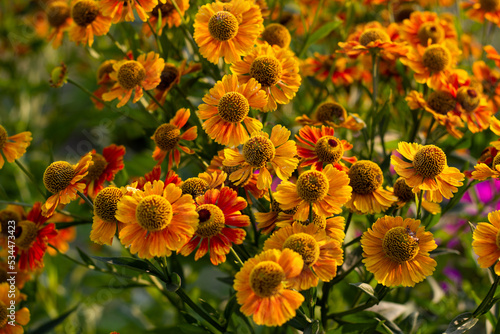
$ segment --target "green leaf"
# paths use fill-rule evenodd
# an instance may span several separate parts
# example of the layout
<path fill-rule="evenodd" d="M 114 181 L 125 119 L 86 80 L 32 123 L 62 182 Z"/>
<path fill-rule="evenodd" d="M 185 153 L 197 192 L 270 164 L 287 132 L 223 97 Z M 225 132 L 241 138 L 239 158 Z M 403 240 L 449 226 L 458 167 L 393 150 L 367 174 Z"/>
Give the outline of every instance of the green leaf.
<path fill-rule="evenodd" d="M 176 273 L 175 272 L 171 274 L 171 281 L 169 282 L 167 282 L 166 287 L 168 291 L 173 292 L 177 291 L 181 286 L 181 280 L 180 276 Z"/>
<path fill-rule="evenodd" d="M 430 256 L 434 258 L 435 257 L 443 255 L 452 254 L 459 255 L 461 254 L 458 250 L 446 248 L 438 248 L 430 252 Z"/>
<path fill-rule="evenodd" d="M 87 265 L 96 267 L 96 265 L 94 261 L 84 252 L 78 247 L 76 247 L 77 250 L 81 258 Z"/>
<path fill-rule="evenodd" d="M 339 27 L 342 23 L 343 22 L 339 20 L 337 21 L 333 21 L 326 24 L 322 26 L 312 34 L 310 36 L 309 40 L 308 40 L 306 49 L 311 45 L 316 43 L 318 41 L 326 37 L 334 30 Z"/>
<path fill-rule="evenodd" d="M 48 333 L 52 333 L 55 327 L 56 327 L 60 324 L 72 313 L 77 309 L 79 305 L 76 305 L 76 306 L 62 314 L 58 317 L 47 322 L 41 325 L 37 328 L 36 329 L 32 329 L 27 333 L 34 333 L 39 334 Z"/>
<path fill-rule="evenodd" d="M 405 333 L 412 334 L 412 333 L 416 333 L 418 329 L 418 319 L 419 313 L 417 312 L 411 312 L 400 324 Z"/>
<path fill-rule="evenodd" d="M 359 289 L 373 299 L 378 302 L 379 300 L 375 294 L 375 292 L 372 286 L 368 285 L 370 284 L 359 282 L 361 283 L 350 283 L 350 285 L 354 286 Z"/>
<path fill-rule="evenodd" d="M 236 295 L 237 294 L 233 294 L 226 305 L 226 306 L 223 313 L 224 319 L 226 319 L 226 321 L 229 321 L 236 305 L 237 304 Z"/>
<path fill-rule="evenodd" d="M 199 301 L 201 306 L 207 313 L 216 318 L 220 317 L 219 316 L 219 312 L 206 301 L 200 298 Z"/>
<path fill-rule="evenodd" d="M 179 312 L 183 317 L 189 324 L 197 324 L 198 322 L 198 320 L 187 312 L 185 311 L 180 310 Z"/>
<path fill-rule="evenodd" d="M 306 327 L 304 331 L 304 334 L 320 334 L 321 332 L 321 326 L 319 321 L 318 320 L 314 320 L 311 324 Z"/>
<path fill-rule="evenodd" d="M 149 263 L 142 260 L 133 258 L 125 257 L 105 257 L 91 256 L 92 258 L 105 263 L 108 264 L 123 266 L 129 268 L 133 270 L 155 276 L 159 278 L 165 282 L 168 283 L 163 274 L 155 267 Z"/>
<path fill-rule="evenodd" d="M 469 312 L 461 314 L 454 319 L 452 321 L 449 325 L 447 329 L 443 334 L 458 334 L 465 333 L 475 326 L 475 325 L 479 320 L 478 318 L 474 318 L 472 313 Z"/>

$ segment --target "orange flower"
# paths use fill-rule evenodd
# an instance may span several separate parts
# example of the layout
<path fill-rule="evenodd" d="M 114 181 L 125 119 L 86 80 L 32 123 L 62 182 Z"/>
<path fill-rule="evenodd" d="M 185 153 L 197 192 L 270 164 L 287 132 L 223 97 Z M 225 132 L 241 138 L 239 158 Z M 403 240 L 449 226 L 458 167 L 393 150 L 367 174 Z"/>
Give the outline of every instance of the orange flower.
<path fill-rule="evenodd" d="M 345 128 L 354 131 L 360 131 L 366 124 L 361 120 L 357 114 L 348 115 L 344 107 L 338 103 L 334 102 L 323 102 L 316 110 L 311 119 L 305 114 L 296 118 L 295 121 L 302 125 L 313 125 L 317 126 L 322 125 L 327 125 L 336 128 Z"/>
<path fill-rule="evenodd" d="M 482 90 L 484 94 L 488 97 L 487 101 L 489 104 L 491 109 L 493 109 L 495 113 L 500 109 L 500 85 L 498 84 L 500 81 L 500 72 L 496 69 L 492 69 L 483 61 L 474 61 L 472 68 L 473 77 L 471 79 L 472 85 L 474 85 L 478 90 Z"/>
<path fill-rule="evenodd" d="M 494 265 L 494 270 L 497 275 L 500 275 L 500 262 L 497 261 L 500 259 L 500 211 L 493 211 L 488 214 L 488 219 L 489 223 L 478 223 L 473 233 L 473 239 L 472 246 L 474 251 L 479 257 L 477 261 L 481 268 L 488 268 Z"/>
<path fill-rule="evenodd" d="M 161 0 L 152 10 L 150 14 L 149 23 L 144 23 L 142 29 L 142 33 L 149 37 L 152 33 L 150 26 L 152 27 L 157 35 L 162 35 L 163 29 L 167 24 L 169 29 L 173 27 L 173 26 L 178 27 L 182 24 L 182 18 L 189 7 L 189 0 L 176 0 L 176 3 L 179 9 L 179 13 L 176 9 L 171 0 Z M 157 32 L 158 21 L 160 18 L 161 14 L 161 25 L 159 30 Z"/>
<path fill-rule="evenodd" d="M 252 79 L 244 84 L 239 84 L 237 75 L 225 75 L 203 98 L 204 104 L 200 104 L 197 113 L 198 117 L 202 120 L 206 120 L 202 125 L 210 138 L 223 145 L 237 146 L 245 142 L 249 139 L 249 134 L 256 132 L 262 129 L 262 123 L 256 119 L 248 116 L 250 108 L 263 108 L 268 102 L 265 92 L 261 90 L 261 86 L 256 80 Z"/>
<path fill-rule="evenodd" d="M 181 150 L 188 154 L 193 154 L 194 151 L 178 143 L 182 140 L 193 141 L 197 136 L 197 127 L 193 126 L 183 133 L 181 134 L 181 129 L 187 122 L 190 116 L 190 109 L 181 108 L 177 112 L 175 116 L 167 123 L 160 125 L 155 131 L 151 139 L 153 139 L 156 145 L 153 155 L 154 160 L 158 161 L 160 165 L 168 154 L 168 169 L 170 170 L 172 166 L 172 156 L 174 159 L 176 166 L 179 166 L 180 160 L 180 150 Z"/>
<path fill-rule="evenodd" d="M 493 116 L 491 116 L 490 121 L 490 128 L 492 132 L 498 136 L 500 136 L 500 120 Z M 500 139 L 499 141 L 494 141 L 489 143 L 496 149 L 500 151 Z"/>
<path fill-rule="evenodd" d="M 399 177 L 394 184 L 394 187 L 387 187 L 389 191 L 393 193 L 397 197 L 398 201 L 395 205 L 399 208 L 404 207 L 407 203 L 415 201 L 417 194 L 413 193 L 413 189 L 407 185 L 405 179 L 401 177 Z M 434 215 L 441 212 L 441 208 L 439 204 L 431 202 L 426 199 L 427 195 L 428 194 L 424 192 L 422 199 L 422 208 Z"/>
<path fill-rule="evenodd" d="M 143 21 L 147 21 L 148 17 L 147 12 L 151 12 L 155 7 L 158 3 L 158 0 L 100 0 L 99 3 L 100 8 L 104 16 L 111 17 L 114 23 L 118 23 L 124 21 L 134 21 L 135 19 L 133 10 L 135 9 L 139 17 Z"/>
<path fill-rule="evenodd" d="M 483 23 L 485 19 L 498 25 L 500 24 L 500 4 L 497 0 L 490 1 L 472 0 L 468 0 L 461 3 L 462 8 L 466 10 L 467 16 L 471 19 L 478 22 Z"/>
<path fill-rule="evenodd" d="M 9 137 L 4 127 L 0 124 L 0 170 L 5 163 L 4 156 L 7 162 L 11 163 L 23 156 L 26 151 L 26 149 L 30 144 L 32 140 L 32 136 L 31 132 L 26 131 Z"/>
<path fill-rule="evenodd" d="M 42 213 L 45 217 L 49 217 L 52 215 L 59 204 L 67 204 L 77 198 L 77 192 L 83 192 L 86 186 L 86 185 L 83 179 L 88 173 L 88 169 L 93 162 L 91 153 L 89 153 L 82 157 L 77 165 L 72 165 L 65 161 L 57 161 L 50 164 L 45 171 L 43 177 L 43 182 L 47 190 L 54 194 L 47 199 L 42 208 Z"/>
<path fill-rule="evenodd" d="M 22 326 L 25 326 L 30 320 L 30 313 L 27 307 L 18 308 L 13 315 L 15 318 L 15 325 L 13 326 L 7 323 L 12 319 L 7 318 L 10 311 L 6 308 L 13 306 L 16 308 L 16 305 L 20 305 L 28 297 L 24 294 L 19 291 L 17 286 L 12 290 L 10 290 L 11 286 L 9 282 L 2 282 L 0 285 L 0 309 L 5 320 L 0 323 L 0 334 L 21 334 L 25 332 Z M 13 300 L 11 297 L 12 293 L 14 295 Z"/>
<path fill-rule="evenodd" d="M 98 2 L 91 0 L 78 0 L 73 5 L 71 11 L 71 16 L 73 20 L 69 33 L 70 39 L 74 41 L 78 44 L 83 43 L 92 46 L 94 40 L 94 36 L 101 36 L 107 34 L 111 25 L 111 18 L 104 16 L 99 8 Z"/>
<path fill-rule="evenodd" d="M 217 171 L 205 172 L 198 174 L 198 177 L 193 177 L 189 178 L 182 182 L 179 186 L 181 189 L 183 194 L 189 194 L 195 199 L 199 196 L 204 195 L 208 190 L 212 189 L 216 189 L 221 190 L 227 177 L 226 173 L 220 170 L 215 170 Z"/>
<path fill-rule="evenodd" d="M 292 218 L 298 208 L 296 208 L 289 210 L 283 211 L 280 207 L 279 203 L 273 198 L 271 198 L 270 205 L 270 212 L 257 212 L 253 215 L 255 215 L 255 219 L 258 224 L 257 227 L 262 234 L 270 234 L 274 229 L 277 225 L 278 221 L 279 221 L 280 213 L 285 213 L 292 223 L 293 222 Z"/>
<path fill-rule="evenodd" d="M 76 237 L 76 226 L 71 226 L 67 227 L 63 226 L 57 230 L 58 234 L 54 237 L 49 240 L 49 245 L 55 247 L 56 249 L 49 247 L 47 249 L 47 253 L 52 256 L 57 256 L 58 252 L 62 253 L 66 253 L 69 248 L 69 243 L 73 241 Z M 72 217 L 57 212 L 49 218 L 46 222 L 53 223 L 68 223 L 73 221 Z"/>
<path fill-rule="evenodd" d="M 53 48 L 58 48 L 62 44 L 63 34 L 71 25 L 73 21 L 71 14 L 71 9 L 66 1 L 55 0 L 51 2 L 47 5 L 46 11 L 47 19 L 49 26 L 49 35 L 47 36 L 47 40 L 52 42 Z"/>
<path fill-rule="evenodd" d="M 344 57 L 339 57 L 334 54 L 328 55 L 322 55 L 318 53 L 314 53 L 314 57 L 307 58 L 301 65 L 301 72 L 303 76 L 315 76 L 319 81 L 323 81 L 327 79 L 332 69 L 331 79 L 334 84 L 348 86 L 354 83 L 360 76 L 360 72 L 356 66 L 349 66 L 349 60 Z"/>
<path fill-rule="evenodd" d="M 164 67 L 164 61 L 159 55 L 152 51 L 147 54 L 141 54 L 136 60 L 124 60 L 116 62 L 113 66 L 114 71 L 110 74 L 110 78 L 116 82 L 109 92 L 102 95 L 103 101 L 111 101 L 117 98 L 120 100 L 117 106 L 119 108 L 126 104 L 129 100 L 133 92 L 135 92 L 133 103 L 136 103 L 143 95 L 143 89 L 150 90 L 158 86 L 161 81 L 161 73 Z"/>
<path fill-rule="evenodd" d="M 401 28 L 402 39 L 408 42 L 415 47 L 419 45 L 426 47 L 431 44 L 440 44 L 445 40 L 449 40 L 456 44 L 457 34 L 452 24 L 444 19 L 440 19 L 436 13 L 432 12 L 424 12 L 416 11 L 411 14 L 409 19 L 403 21 Z"/>
<path fill-rule="evenodd" d="M 161 165 L 156 165 L 151 172 L 146 173 L 144 177 L 140 177 L 133 180 L 137 183 L 135 188 L 143 190 L 146 183 L 149 182 L 153 183 L 153 181 L 159 181 L 161 176 Z M 171 183 L 175 184 L 176 186 L 180 186 L 182 180 L 173 170 L 169 170 L 165 176 L 164 187 Z"/>

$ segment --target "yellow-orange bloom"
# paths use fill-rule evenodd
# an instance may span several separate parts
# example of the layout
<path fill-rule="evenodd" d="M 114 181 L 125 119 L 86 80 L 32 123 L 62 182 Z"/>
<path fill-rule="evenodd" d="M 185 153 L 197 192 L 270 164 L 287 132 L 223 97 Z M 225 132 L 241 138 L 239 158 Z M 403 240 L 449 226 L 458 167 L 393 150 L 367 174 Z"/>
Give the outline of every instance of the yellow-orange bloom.
<path fill-rule="evenodd" d="M 137 13 L 139 17 L 142 21 L 147 21 L 148 17 L 147 12 L 151 12 L 155 7 L 158 3 L 158 0 L 100 0 L 99 3 L 102 12 L 104 16 L 111 17 L 114 23 L 118 23 L 124 21 L 130 22 L 135 20 L 134 13 L 134 8 Z"/>
<path fill-rule="evenodd" d="M 30 310 L 26 307 L 19 308 L 20 303 L 26 300 L 27 296 L 19 291 L 15 285 L 10 291 L 11 285 L 7 282 L 2 282 L 0 285 L 0 313 L 2 316 L 0 324 L 0 334 L 21 334 L 25 332 L 23 328 L 30 320 Z M 13 326 L 9 323 L 12 319 L 8 318 L 9 313 L 15 317 L 15 325 Z M 7 308 L 13 306 L 14 310 L 13 315 Z M 14 298 L 11 298 L 12 294 Z"/>
<path fill-rule="evenodd" d="M 4 156 L 7 162 L 11 163 L 23 156 L 27 148 L 30 144 L 32 140 L 32 134 L 28 131 L 17 134 L 12 136 L 8 136 L 7 132 L 4 127 L 0 124 L 0 152 L 1 150 L 0 159 L 0 170 L 5 163 Z"/>
<path fill-rule="evenodd" d="M 47 40 L 52 42 L 53 48 L 57 48 L 61 45 L 63 37 L 64 32 L 70 27 L 73 21 L 71 17 L 71 10 L 69 4 L 65 1 L 55 0 L 57 1 L 51 1 L 47 6 L 46 11 L 47 19 L 49 26 L 49 35 L 47 36 Z"/>
<path fill-rule="evenodd" d="M 500 275 L 500 262 L 497 261 L 500 259 L 500 211 L 494 211 L 488 214 L 488 219 L 489 223 L 478 223 L 473 233 L 473 239 L 472 246 L 475 253 L 479 256 L 478 263 L 481 268 L 488 268 L 495 265 L 494 270 L 497 275 Z"/>
<path fill-rule="evenodd" d="M 318 106 L 311 119 L 306 114 L 296 117 L 295 121 L 302 125 L 316 125 L 314 126 L 325 125 L 337 128 L 345 128 L 354 131 L 359 131 L 366 125 L 357 114 L 348 115 L 344 107 L 338 103 L 334 102 L 325 102 Z"/>
<path fill-rule="evenodd" d="M 498 25 L 500 24 L 500 2 L 493 0 L 488 1 L 480 0 L 469 0 L 461 3 L 462 8 L 464 8 L 468 17 L 473 20 L 482 23 L 486 20 Z"/>
<path fill-rule="evenodd" d="M 176 3 L 180 11 L 177 11 L 171 0 L 163 0 L 154 7 L 151 12 L 149 20 L 149 24 L 144 22 L 142 29 L 142 33 L 149 37 L 152 33 L 151 26 L 157 35 L 162 35 L 163 28 L 168 25 L 168 28 L 172 28 L 173 26 L 178 27 L 182 24 L 182 16 L 184 16 L 185 12 L 189 7 L 189 0 L 176 0 Z M 161 14 L 161 19 L 160 30 L 157 29 L 158 25 L 158 21 L 160 18 Z"/>
<path fill-rule="evenodd" d="M 78 44 L 82 43 L 91 47 L 94 41 L 94 36 L 101 36 L 107 34 L 111 25 L 111 18 L 103 15 L 97 2 L 93 0 L 79 0 L 74 3 L 71 9 L 71 16 L 73 20 L 69 33 L 70 39 L 74 41 Z"/>
<path fill-rule="evenodd" d="M 416 11 L 411 14 L 409 19 L 403 21 L 401 28 L 402 39 L 408 42 L 415 47 L 418 45 L 427 46 L 431 44 L 439 44 L 445 40 L 449 40 L 456 43 L 457 34 L 452 24 L 448 21 L 444 19 L 440 19 L 436 13 L 427 11 L 425 12 Z"/>

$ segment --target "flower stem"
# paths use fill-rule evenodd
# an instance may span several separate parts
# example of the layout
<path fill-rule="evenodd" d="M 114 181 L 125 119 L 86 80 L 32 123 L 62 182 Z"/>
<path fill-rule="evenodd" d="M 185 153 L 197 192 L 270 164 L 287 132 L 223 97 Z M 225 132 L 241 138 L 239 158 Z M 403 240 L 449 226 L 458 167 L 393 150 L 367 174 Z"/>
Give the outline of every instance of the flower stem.
<path fill-rule="evenodd" d="M 46 194 L 39 186 L 34 177 L 19 160 L 15 160 L 16 165 L 20 168 L 23 172 L 30 180 L 34 185 L 39 193 L 41 194 L 44 199 L 46 199 Z M 3 157 L 3 153 L 2 151 L 2 155 Z"/>
<path fill-rule="evenodd" d="M 225 331 L 224 327 L 219 324 L 218 322 L 213 319 L 204 311 L 197 305 L 191 299 L 184 291 L 181 287 L 176 292 L 177 295 L 199 315 L 209 323 L 215 328 L 221 332 L 225 332 Z"/>
<path fill-rule="evenodd" d="M 153 28 L 149 20 L 149 19 L 146 21 L 154 37 L 160 54 L 165 58 L 167 58 L 163 51 L 163 49 L 159 39 L 158 35 L 154 29 Z M 161 12 L 160 10 L 160 14 L 161 16 Z"/>
<path fill-rule="evenodd" d="M 496 276 L 494 281 L 491 287 L 486 296 L 481 303 L 476 309 L 473 313 L 473 316 L 477 318 L 478 317 L 488 312 L 491 308 L 493 306 L 492 301 L 496 291 L 497 287 L 500 282 L 500 276 L 496 275 L 494 276 Z"/>
<path fill-rule="evenodd" d="M 165 114 L 171 116 L 168 110 L 158 101 L 154 95 L 143 87 L 142 88 L 147 95 L 153 100 L 155 104 L 159 106 L 163 111 Z"/>
<path fill-rule="evenodd" d="M 419 220 L 421 217 L 421 212 L 423 196 L 423 192 L 421 189 L 420 192 L 418 196 L 417 211 L 416 219 Z"/>
<path fill-rule="evenodd" d="M 344 230 L 345 235 L 347 235 L 348 229 L 350 225 L 353 215 L 353 213 L 354 212 L 350 211 L 349 212 L 346 222 Z"/>
<path fill-rule="evenodd" d="M 77 191 L 77 194 L 93 209 L 94 209 L 94 205 L 92 201 L 85 195 L 79 191 Z"/>
<path fill-rule="evenodd" d="M 240 265 L 242 266 L 244 265 L 243 262 L 237 253 L 233 248 L 234 247 L 230 247 L 230 249 L 232 253 L 236 258 Z"/>

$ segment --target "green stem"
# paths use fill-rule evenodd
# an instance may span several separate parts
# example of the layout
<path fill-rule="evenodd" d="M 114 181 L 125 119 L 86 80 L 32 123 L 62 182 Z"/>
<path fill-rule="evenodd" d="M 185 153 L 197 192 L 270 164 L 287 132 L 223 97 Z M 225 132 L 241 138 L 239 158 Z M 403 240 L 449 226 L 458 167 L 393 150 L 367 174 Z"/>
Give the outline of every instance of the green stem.
<path fill-rule="evenodd" d="M 417 211 L 416 218 L 418 221 L 421 217 L 421 212 L 423 196 L 423 191 L 421 190 L 418 196 Z"/>
<path fill-rule="evenodd" d="M 147 90 L 143 87 L 144 92 L 154 101 L 156 105 L 162 109 L 165 114 L 171 116 L 169 112 L 156 98 L 151 92 Z"/>
<path fill-rule="evenodd" d="M 336 313 L 332 313 L 328 315 L 328 318 L 332 318 L 333 319 L 343 317 L 343 316 L 359 312 L 371 307 L 379 303 L 386 295 L 390 290 L 388 287 L 382 286 L 382 288 L 380 288 L 380 291 L 377 295 L 378 299 L 377 300 L 373 299 L 371 299 L 367 301 L 363 304 L 346 311 Z"/>
<path fill-rule="evenodd" d="M 92 201 L 85 195 L 79 191 L 77 191 L 77 194 L 93 209 L 94 209 L 94 205 Z"/>
<path fill-rule="evenodd" d="M 237 260 L 240 264 L 242 267 L 244 264 L 243 262 L 237 253 L 233 248 L 234 247 L 230 247 L 230 249 L 232 253 L 236 258 Z"/>
<path fill-rule="evenodd" d="M 39 186 L 34 177 L 19 160 L 15 160 L 16 165 L 20 168 L 23 172 L 30 180 L 34 185 L 39 193 L 41 194 L 44 199 L 46 199 L 46 194 Z M 3 157 L 3 153 L 2 151 L 2 155 Z"/>
<path fill-rule="evenodd" d="M 378 93 L 378 67 L 380 58 L 378 52 L 376 53 L 372 53 L 372 84 L 373 88 L 372 99 L 372 111 L 370 117 L 370 124 L 371 124 L 369 128 L 370 132 L 370 141 L 369 160 L 371 160 L 373 155 L 374 148 L 374 144 L 375 130 L 376 127 L 374 123 L 378 107 L 377 99 Z"/>
<path fill-rule="evenodd" d="M 473 316 L 476 318 L 486 313 L 490 310 L 493 305 L 491 303 L 495 294 L 497 287 L 500 282 L 500 276 L 496 275 L 494 276 L 496 276 L 494 281 L 491 287 L 486 296 L 481 303 L 476 309 L 473 313 Z"/>
<path fill-rule="evenodd" d="M 347 235 L 348 229 L 352 220 L 353 214 L 352 210 L 351 212 L 350 210 L 346 221 L 346 222 L 344 230 L 345 235 Z"/>
<path fill-rule="evenodd" d="M 313 21 L 309 27 L 309 28 L 307 31 L 304 43 L 299 53 L 299 58 L 302 58 L 304 54 L 307 50 L 308 42 L 311 35 L 311 32 L 313 29 L 317 20 L 318 15 L 321 8 L 323 8 L 323 4 L 324 0 L 320 0 L 319 6 L 318 6 L 314 16 Z"/>
<path fill-rule="evenodd" d="M 225 331 L 224 327 L 219 324 L 218 322 L 213 319 L 204 311 L 197 305 L 191 299 L 184 291 L 181 287 L 176 292 L 177 295 L 199 315 L 209 323 L 215 328 L 221 332 L 225 332 Z"/>
<path fill-rule="evenodd" d="M 117 40 L 108 32 L 107 35 L 113 42 L 118 49 L 126 56 L 127 56 L 127 52 L 124 50 L 122 48 Z"/>
<path fill-rule="evenodd" d="M 158 35 L 154 29 L 153 28 L 149 20 L 149 19 L 146 21 L 154 37 L 160 54 L 162 54 L 165 59 L 167 58 L 163 51 L 163 49 L 159 39 Z M 160 14 L 161 16 L 161 13 Z"/>
<path fill-rule="evenodd" d="M 361 240 L 361 236 L 358 237 L 354 238 L 356 239 L 353 239 L 344 245 L 344 248 L 346 248 L 360 241 Z"/>

